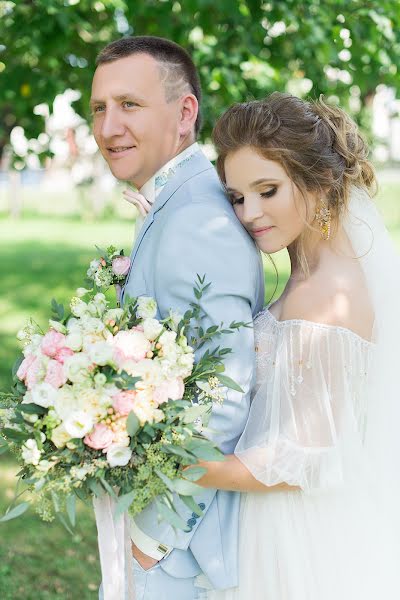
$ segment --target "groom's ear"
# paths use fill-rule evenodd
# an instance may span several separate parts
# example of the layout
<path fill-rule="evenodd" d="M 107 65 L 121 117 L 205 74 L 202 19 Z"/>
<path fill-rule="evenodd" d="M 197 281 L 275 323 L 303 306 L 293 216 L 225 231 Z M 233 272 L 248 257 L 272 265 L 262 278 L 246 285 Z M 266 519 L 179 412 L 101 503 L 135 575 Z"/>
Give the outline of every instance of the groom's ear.
<path fill-rule="evenodd" d="M 182 137 L 189 135 L 192 131 L 195 136 L 195 125 L 199 109 L 198 102 L 197 98 L 192 94 L 187 94 L 181 99 L 180 106 L 180 115 L 179 132 Z"/>

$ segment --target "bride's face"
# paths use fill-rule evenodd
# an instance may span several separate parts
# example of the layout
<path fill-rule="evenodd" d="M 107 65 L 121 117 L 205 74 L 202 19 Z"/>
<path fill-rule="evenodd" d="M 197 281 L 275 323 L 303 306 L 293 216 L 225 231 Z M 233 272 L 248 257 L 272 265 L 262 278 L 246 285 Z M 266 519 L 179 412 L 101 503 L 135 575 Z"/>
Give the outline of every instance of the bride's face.
<path fill-rule="evenodd" d="M 253 238 L 261 251 L 271 254 L 291 245 L 304 230 L 307 217 L 306 205 L 302 196 L 281 165 L 275 161 L 264 158 L 251 147 L 244 147 L 227 155 L 225 162 L 225 174 L 227 190 L 237 217 Z"/>

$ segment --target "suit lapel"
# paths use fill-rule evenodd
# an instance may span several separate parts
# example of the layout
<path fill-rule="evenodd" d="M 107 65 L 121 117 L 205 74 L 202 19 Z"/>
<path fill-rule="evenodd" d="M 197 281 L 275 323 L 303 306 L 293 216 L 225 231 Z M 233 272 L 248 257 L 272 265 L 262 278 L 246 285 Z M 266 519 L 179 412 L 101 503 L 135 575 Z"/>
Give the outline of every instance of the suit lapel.
<path fill-rule="evenodd" d="M 213 168 L 211 163 L 201 151 L 195 154 L 190 161 L 178 169 L 175 175 L 167 183 L 155 201 L 143 224 L 137 239 L 136 240 L 131 255 L 131 264 L 130 269 L 131 270 L 141 244 L 146 234 L 153 223 L 155 214 L 162 209 L 173 195 L 186 181 L 202 172 Z M 127 279 L 128 282 L 130 270 Z"/>

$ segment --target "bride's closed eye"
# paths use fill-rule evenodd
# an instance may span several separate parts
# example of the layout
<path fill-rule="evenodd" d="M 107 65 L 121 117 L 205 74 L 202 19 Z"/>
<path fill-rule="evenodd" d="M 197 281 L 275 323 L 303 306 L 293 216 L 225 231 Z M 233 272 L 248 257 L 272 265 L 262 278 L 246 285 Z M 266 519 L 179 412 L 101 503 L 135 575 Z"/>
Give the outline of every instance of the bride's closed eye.
<path fill-rule="evenodd" d="M 277 191 L 277 187 L 275 185 L 274 187 L 264 192 L 260 192 L 260 195 L 264 198 L 269 198 L 275 195 Z M 229 197 L 232 204 L 233 205 L 239 204 L 243 204 L 244 198 L 243 196 L 237 197 L 235 197 L 230 194 Z"/>

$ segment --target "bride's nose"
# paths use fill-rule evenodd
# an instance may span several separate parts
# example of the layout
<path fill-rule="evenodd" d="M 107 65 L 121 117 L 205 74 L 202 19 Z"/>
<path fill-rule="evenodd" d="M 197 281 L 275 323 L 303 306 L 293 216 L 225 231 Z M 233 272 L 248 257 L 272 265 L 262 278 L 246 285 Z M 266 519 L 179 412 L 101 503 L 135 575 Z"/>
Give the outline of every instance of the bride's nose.
<path fill-rule="evenodd" d="M 263 216 L 263 212 L 262 203 L 261 199 L 257 196 L 246 197 L 244 198 L 243 207 L 242 218 L 245 223 L 250 224 Z"/>

